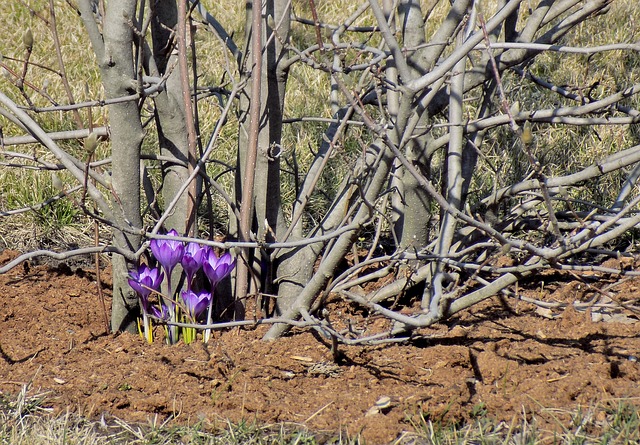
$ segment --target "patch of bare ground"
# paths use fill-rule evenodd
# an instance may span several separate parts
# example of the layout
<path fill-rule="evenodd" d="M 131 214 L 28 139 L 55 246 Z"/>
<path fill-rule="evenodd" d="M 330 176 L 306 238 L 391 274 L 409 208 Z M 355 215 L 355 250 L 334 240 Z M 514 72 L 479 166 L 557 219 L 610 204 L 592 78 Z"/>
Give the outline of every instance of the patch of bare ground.
<path fill-rule="evenodd" d="M 388 443 L 405 431 L 411 431 L 424 418 L 447 422 L 465 422 L 482 410 L 490 418 L 510 424 L 535 417 L 539 428 L 551 432 L 570 420 L 569 410 L 624 400 L 640 402 L 640 366 L 636 358 L 640 348 L 637 318 L 628 310 L 616 319 L 590 303 L 603 283 L 587 284 L 570 276 L 541 276 L 520 294 L 552 303 L 547 310 L 516 299 L 493 299 L 435 327 L 421 330 L 411 343 L 340 348 L 341 360 L 335 364 L 327 342 L 309 331 L 296 331 L 276 342 L 261 341 L 265 327 L 217 332 L 210 343 L 168 346 L 159 341 L 149 346 L 138 335 L 107 335 L 93 271 L 66 267 L 26 266 L 0 276 L 0 391 L 7 394 L 16 393 L 28 382 L 40 392 L 47 392 L 46 402 L 57 412 L 71 411 L 90 417 L 113 415 L 131 422 L 173 417 L 175 422 L 258 420 L 262 422 L 294 422 L 316 431 L 360 433 L 371 444 Z M 333 301 L 343 318 L 352 318 L 359 328 L 381 329 L 387 322 Z M 640 280 L 628 280 L 609 287 L 608 295 L 627 303 L 639 300 Z M 105 270 L 104 290 L 108 297 L 110 276 Z M 16 254 L 5 251 L 0 258 L 3 264 Z M 383 408 L 374 408 L 382 398 L 390 398 Z"/>

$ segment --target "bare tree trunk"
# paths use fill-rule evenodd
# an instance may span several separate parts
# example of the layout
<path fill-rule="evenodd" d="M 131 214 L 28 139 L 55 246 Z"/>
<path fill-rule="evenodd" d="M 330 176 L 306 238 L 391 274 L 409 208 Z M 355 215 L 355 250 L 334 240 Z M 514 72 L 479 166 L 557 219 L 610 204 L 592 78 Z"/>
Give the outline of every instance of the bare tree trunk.
<path fill-rule="evenodd" d="M 83 20 L 88 31 L 100 67 L 106 98 L 118 98 L 135 93 L 139 85 L 133 57 L 133 41 L 134 35 L 132 27 L 135 20 L 137 0 L 112 0 L 108 3 L 103 20 L 103 32 L 101 36 L 93 16 L 89 0 L 80 0 L 79 5 Z M 138 107 L 135 100 L 108 105 L 111 132 L 112 162 L 112 185 L 113 203 L 116 227 L 130 227 L 138 230 L 143 226 L 140 210 L 140 149 L 144 134 L 142 129 Z M 113 254 L 113 297 L 111 321 L 112 331 L 125 331 L 136 332 L 136 319 L 139 309 L 137 295 L 127 283 L 128 263 L 121 255 Z M 141 243 L 141 236 L 114 229 L 113 234 L 115 246 L 124 250 L 136 251 Z"/>
<path fill-rule="evenodd" d="M 287 73 L 279 67 L 286 56 L 282 43 L 288 39 L 290 24 L 290 3 L 286 0 L 270 0 L 265 3 L 262 14 L 262 43 L 267 45 L 262 58 L 259 123 L 255 164 L 255 172 L 246 172 L 245 167 L 248 151 L 251 145 L 250 136 L 252 122 L 249 113 L 251 103 L 254 99 L 249 91 L 240 99 L 240 128 L 238 142 L 238 173 L 236 177 L 236 202 L 241 206 L 240 200 L 249 174 L 253 174 L 253 203 L 252 230 L 261 241 L 275 241 L 273 234 L 285 232 L 286 226 L 282 212 L 280 194 L 280 163 L 279 156 L 281 151 L 282 117 Z M 248 276 L 238 277 L 241 283 L 248 279 L 251 292 L 258 292 L 261 280 L 266 283 L 267 289 L 262 289 L 268 293 L 272 292 L 271 281 L 264 278 L 272 275 L 274 266 L 267 252 L 254 251 L 248 258 Z M 253 51 L 249 44 L 244 55 L 243 76 L 251 76 L 252 70 Z M 247 24 L 251 24 L 250 15 L 256 3 L 249 1 L 247 11 Z M 243 302 L 237 302 L 236 311 L 242 311 Z M 238 273 L 243 274 L 243 268 L 238 268 Z"/>
<path fill-rule="evenodd" d="M 174 41 L 173 34 L 176 28 L 178 17 L 177 7 L 174 1 L 151 3 L 152 19 L 151 26 L 153 42 L 153 58 L 150 62 L 155 62 L 158 76 L 165 76 L 170 69 L 165 88 L 155 99 L 156 111 L 156 122 L 160 147 L 160 153 L 164 158 L 175 159 L 175 162 L 167 161 L 162 165 L 163 179 L 162 191 L 165 204 L 172 202 L 179 190 L 189 177 L 188 164 L 188 145 L 184 103 L 182 99 L 181 91 L 180 72 L 177 65 L 177 57 L 174 52 Z M 188 196 L 185 192 L 178 202 L 174 210 L 165 222 L 166 229 L 176 229 L 180 234 L 185 234 L 187 228 Z M 152 71 L 154 66 L 149 66 Z"/>
<path fill-rule="evenodd" d="M 428 243 L 429 235 L 429 221 L 431 216 L 430 201 L 428 194 L 415 178 L 400 166 L 397 174 L 401 187 L 401 211 L 395 227 L 401 250 L 412 249 L 419 249 Z M 434 54 L 438 54 L 443 50 L 438 46 L 426 46 L 425 24 L 419 0 L 401 0 L 398 6 L 398 14 L 405 47 L 414 48 L 421 48 L 407 58 L 408 72 L 404 75 L 413 78 L 420 76 L 430 68 Z M 425 177 L 429 177 L 429 159 L 426 153 L 426 148 L 429 136 L 426 132 L 421 136 L 413 138 L 406 144 L 405 154 L 407 158 Z M 406 121 L 401 124 L 398 118 L 398 126 L 395 140 L 401 141 L 406 129 Z M 422 110 L 417 110 L 422 116 L 419 126 L 426 128 L 428 121 L 428 115 Z M 413 99 L 404 95 L 400 100 L 405 103 Z M 404 82 L 411 80 L 404 78 Z"/>
<path fill-rule="evenodd" d="M 325 253 L 318 270 L 313 271 L 313 262 L 308 261 L 318 256 L 320 252 L 318 245 L 307 247 L 299 251 L 303 261 L 297 264 L 292 261 L 288 263 L 285 272 L 296 272 L 293 279 L 286 275 L 282 275 L 290 286 L 283 288 L 287 291 L 297 291 L 296 295 L 280 292 L 279 297 L 284 296 L 288 304 L 283 310 L 282 318 L 294 319 L 304 312 L 308 311 L 314 301 L 322 292 L 358 236 L 359 230 L 372 216 L 373 209 L 370 205 L 379 196 L 380 192 L 388 182 L 388 176 L 393 164 L 393 158 L 390 151 L 379 140 L 370 146 L 360 166 L 360 174 L 368 179 L 366 188 L 360 190 L 358 185 L 350 185 L 347 193 L 343 193 L 336 201 L 335 209 L 347 209 L 351 207 L 350 202 L 354 194 L 364 196 L 363 201 L 358 200 L 355 206 L 352 225 L 355 229 L 346 232 L 338 238 L 329 251 Z M 265 335 L 265 339 L 275 339 L 287 332 L 290 326 L 283 324 L 274 324 Z M 344 214 L 337 210 L 329 214 L 324 222 L 328 227 L 338 218 Z M 307 283 L 295 282 L 301 277 L 308 277 Z M 357 174 L 351 179 L 359 178 Z"/>

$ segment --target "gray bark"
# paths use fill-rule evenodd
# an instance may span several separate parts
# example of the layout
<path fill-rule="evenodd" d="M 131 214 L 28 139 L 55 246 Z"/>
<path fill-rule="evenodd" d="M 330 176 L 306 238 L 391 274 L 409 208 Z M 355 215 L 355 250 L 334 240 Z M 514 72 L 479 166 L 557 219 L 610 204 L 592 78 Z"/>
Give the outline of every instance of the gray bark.
<path fill-rule="evenodd" d="M 153 47 L 153 61 L 158 70 L 157 75 L 162 76 L 168 75 L 164 90 L 155 98 L 156 112 L 156 122 L 161 155 L 169 159 L 174 159 L 179 162 L 164 161 L 162 165 L 163 179 L 162 192 L 165 203 L 172 202 L 180 189 L 189 176 L 188 167 L 188 152 L 187 131 L 184 104 L 181 93 L 180 73 L 177 67 L 177 57 L 174 50 L 172 31 L 175 32 L 178 18 L 177 7 L 175 1 L 152 2 L 152 20 L 151 24 Z M 186 233 L 188 202 L 188 193 L 183 193 L 172 212 L 165 221 L 166 230 L 175 229 L 182 234 Z"/>
<path fill-rule="evenodd" d="M 410 249 L 420 249 L 428 243 L 429 233 L 429 221 L 431 216 L 430 201 L 428 194 L 415 178 L 401 166 L 397 174 L 401 183 L 401 202 L 402 209 L 396 224 L 396 235 L 400 243 L 399 248 L 403 250 Z M 440 53 L 444 50 L 444 45 L 426 46 L 425 25 L 419 0 L 403 0 L 398 7 L 399 18 L 402 28 L 403 42 L 405 47 L 414 48 L 422 47 L 407 58 L 407 64 L 410 68 L 411 79 L 405 79 L 405 83 L 423 74 L 431 68 Z M 429 138 L 428 133 L 418 137 L 413 138 L 406 144 L 405 155 L 410 162 L 426 177 L 430 176 L 429 165 L 430 159 L 426 152 L 426 148 Z M 404 114 L 398 114 L 395 141 L 402 140 L 408 118 L 407 112 L 413 99 L 413 95 L 405 95 L 400 99 L 404 104 Z M 424 111 L 419 109 L 415 112 L 422 115 L 418 125 L 424 128 L 428 125 L 429 117 Z M 447 32 L 453 19 L 447 18 L 437 34 L 441 35 Z"/>
<path fill-rule="evenodd" d="M 283 307 L 282 318 L 289 319 L 295 319 L 304 311 L 308 310 L 333 276 L 338 265 L 344 258 L 358 236 L 359 230 L 371 217 L 373 210 L 369 203 L 375 202 L 381 191 L 388 182 L 388 177 L 393 161 L 392 152 L 378 142 L 370 147 L 359 172 L 369 180 L 365 189 L 358 191 L 356 185 L 352 185 L 336 201 L 335 209 L 346 209 L 354 195 L 362 194 L 364 199 L 358 203 L 354 213 L 352 225 L 354 229 L 345 233 L 338 238 L 329 251 L 325 253 L 322 261 L 317 271 L 313 272 L 313 262 L 308 261 L 320 252 L 320 245 L 310 246 L 302 251 L 306 263 L 299 263 L 296 278 L 303 276 L 308 277 L 308 282 L 304 283 L 297 282 L 283 274 L 292 288 L 298 291 L 297 296 L 287 295 L 288 306 Z M 275 324 L 265 335 L 265 339 L 275 339 L 287 332 L 290 326 L 283 324 Z M 330 212 L 325 222 L 330 224 L 332 220 L 343 215 L 338 211 Z"/>
<path fill-rule="evenodd" d="M 90 36 L 98 61 L 106 98 L 116 98 L 132 94 L 137 91 L 138 84 L 133 55 L 133 32 L 131 25 L 135 20 L 137 0 L 111 0 L 107 5 L 103 22 L 103 32 L 101 37 L 93 17 L 90 2 L 86 0 L 80 0 L 79 5 L 83 20 Z M 111 130 L 113 207 L 114 218 L 117 226 L 138 229 L 142 227 L 140 208 L 140 149 L 144 134 L 142 128 L 137 103 L 132 101 L 108 105 Z M 114 254 L 113 259 L 113 298 L 111 320 L 112 331 L 125 331 L 135 332 L 138 309 L 138 297 L 126 281 L 129 265 L 124 257 Z M 116 247 L 125 250 L 135 251 L 140 247 L 141 236 L 114 229 L 113 234 L 113 242 Z"/>

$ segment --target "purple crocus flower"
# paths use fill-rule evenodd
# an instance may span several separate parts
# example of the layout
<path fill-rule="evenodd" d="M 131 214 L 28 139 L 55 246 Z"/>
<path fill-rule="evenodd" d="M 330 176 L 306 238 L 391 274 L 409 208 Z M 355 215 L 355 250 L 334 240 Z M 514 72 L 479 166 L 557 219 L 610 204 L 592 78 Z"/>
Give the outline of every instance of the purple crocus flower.
<path fill-rule="evenodd" d="M 181 260 L 184 254 L 184 244 L 180 241 L 165 239 L 153 239 L 149 244 L 154 256 L 163 267 L 168 275 L 170 275 L 173 269 Z M 168 236 L 178 237 L 180 235 L 174 228 L 167 233 Z"/>
<path fill-rule="evenodd" d="M 207 254 L 207 249 L 197 243 L 191 242 L 187 244 L 181 260 L 181 264 L 187 276 L 187 288 L 191 290 L 191 284 L 193 277 L 197 271 L 201 268 Z"/>
<path fill-rule="evenodd" d="M 227 252 L 220 257 L 218 257 L 213 249 L 210 249 L 204 262 L 202 267 L 205 274 L 208 278 L 211 284 L 211 291 L 212 295 L 218 283 L 224 279 L 232 271 L 235 266 L 235 259 Z M 207 324 L 212 324 L 213 306 L 213 296 L 209 302 L 207 316 Z M 211 331 L 208 329 L 203 332 L 204 339 L 205 343 L 209 341 Z"/>
<path fill-rule="evenodd" d="M 168 321 L 169 321 L 170 315 L 168 307 L 165 305 L 163 303 L 159 309 L 156 305 L 151 308 L 150 314 L 155 317 L 161 320 Z"/>
<path fill-rule="evenodd" d="M 203 291 L 196 293 L 190 290 L 185 291 L 181 292 L 181 296 L 187 310 L 190 316 L 195 319 L 206 309 L 211 299 L 211 294 L 205 291 Z"/>
<path fill-rule="evenodd" d="M 211 283 L 212 289 L 229 274 L 235 266 L 235 260 L 228 251 L 220 257 L 218 257 L 213 249 L 210 249 L 206 258 L 203 264 L 203 271 Z"/>
<path fill-rule="evenodd" d="M 162 266 L 167 276 L 166 297 L 162 303 L 166 305 L 169 316 L 169 321 L 173 322 L 177 321 L 176 316 L 175 305 L 172 300 L 174 291 L 171 281 L 172 272 L 175 266 L 181 261 L 185 249 L 184 244 L 180 241 L 169 239 L 153 239 L 150 243 L 150 247 L 155 257 Z M 177 341 L 178 334 L 178 330 L 177 326 L 173 325 L 167 328 L 168 337 L 167 338 L 170 345 Z M 172 237 L 177 237 L 180 235 L 174 228 L 166 234 Z"/>
<path fill-rule="evenodd" d="M 146 264 L 141 264 L 136 270 L 130 271 L 129 276 L 128 283 L 139 295 L 142 303 L 143 309 L 148 314 L 151 310 L 148 298 L 152 291 L 154 290 L 158 291 L 165 275 L 157 268 L 149 268 Z"/>

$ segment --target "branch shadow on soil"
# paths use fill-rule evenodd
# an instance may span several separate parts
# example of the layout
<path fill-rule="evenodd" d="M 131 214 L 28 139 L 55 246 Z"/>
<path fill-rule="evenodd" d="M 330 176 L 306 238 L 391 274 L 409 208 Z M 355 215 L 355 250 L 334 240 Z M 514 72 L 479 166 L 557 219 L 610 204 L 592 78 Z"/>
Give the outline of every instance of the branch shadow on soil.
<path fill-rule="evenodd" d="M 355 358 L 349 357 L 349 355 L 338 347 L 338 351 L 333 352 L 334 356 L 334 362 L 342 367 L 347 367 L 352 366 L 366 370 L 372 376 L 378 380 L 389 379 L 405 384 L 411 383 L 426 386 L 432 386 L 432 384 L 426 384 L 417 380 L 407 378 L 402 369 L 398 369 L 398 372 L 395 372 L 393 367 L 383 367 L 375 365 L 365 358 L 361 357 Z M 316 331 L 310 331 L 315 339 L 326 347 L 331 351 L 333 346 L 330 340 L 322 336 Z"/>
<path fill-rule="evenodd" d="M 599 332 L 588 332 L 576 338 L 568 338 L 559 331 L 557 337 L 547 337 L 543 338 L 505 324 L 495 319 L 489 320 L 483 319 L 496 325 L 499 329 L 494 330 L 495 335 L 442 337 L 424 337 L 416 338 L 411 341 L 412 345 L 419 348 L 427 348 L 435 346 L 459 346 L 468 348 L 470 364 L 476 379 L 482 381 L 482 375 L 476 361 L 476 354 L 490 349 L 492 345 L 507 341 L 512 345 L 519 345 L 528 342 L 533 342 L 541 346 L 564 349 L 567 353 L 548 357 L 541 351 L 537 357 L 526 357 L 520 354 L 516 347 L 504 348 L 495 353 L 506 360 L 513 361 L 520 365 L 540 365 L 570 358 L 580 354 L 599 355 L 610 365 L 610 378 L 619 378 L 619 364 L 635 358 L 625 353 L 615 351 L 611 345 L 620 340 L 633 339 L 634 335 L 618 335 Z M 474 322 L 465 323 L 467 329 L 473 329 Z"/>
<path fill-rule="evenodd" d="M 10 365 L 19 364 L 26 362 L 32 359 L 39 354 L 47 348 L 42 348 L 32 353 L 30 353 L 24 357 L 20 359 L 14 359 L 9 356 L 4 350 L 0 343 L 0 357 Z"/>

